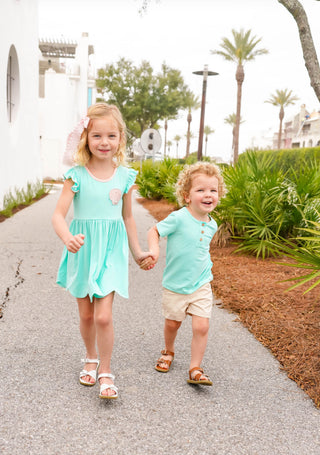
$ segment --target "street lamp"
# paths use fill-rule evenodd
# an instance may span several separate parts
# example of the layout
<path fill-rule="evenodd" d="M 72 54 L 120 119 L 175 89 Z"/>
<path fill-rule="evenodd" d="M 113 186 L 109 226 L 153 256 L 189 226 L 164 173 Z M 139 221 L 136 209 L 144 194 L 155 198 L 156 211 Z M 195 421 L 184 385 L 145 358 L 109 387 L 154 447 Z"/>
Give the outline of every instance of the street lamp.
<path fill-rule="evenodd" d="M 196 71 L 192 73 L 198 75 L 203 75 L 203 87 L 202 92 L 201 111 L 200 124 L 199 135 L 198 150 L 197 157 L 198 161 L 202 161 L 202 147 L 203 143 L 204 123 L 205 112 L 206 94 L 207 80 L 208 76 L 212 76 L 220 74 L 212 71 L 208 71 L 208 65 L 204 65 L 204 70 L 202 71 Z"/>

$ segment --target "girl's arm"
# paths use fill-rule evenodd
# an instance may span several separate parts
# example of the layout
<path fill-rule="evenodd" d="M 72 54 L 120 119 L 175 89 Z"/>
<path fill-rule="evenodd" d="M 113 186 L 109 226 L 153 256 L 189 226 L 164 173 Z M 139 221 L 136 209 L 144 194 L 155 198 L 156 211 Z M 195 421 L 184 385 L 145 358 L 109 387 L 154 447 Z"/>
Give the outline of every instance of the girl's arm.
<path fill-rule="evenodd" d="M 132 212 L 132 193 L 133 187 L 131 187 L 128 192 L 123 195 L 123 203 L 122 214 L 127 233 L 129 244 L 130 250 L 136 262 L 140 264 L 142 260 L 146 258 L 151 256 L 150 252 L 143 252 L 140 247 L 138 239 L 136 225 Z"/>
<path fill-rule="evenodd" d="M 67 224 L 65 218 L 67 214 L 74 197 L 74 193 L 71 189 L 74 183 L 70 178 L 64 182 L 63 188 L 52 217 L 52 223 L 55 231 L 70 252 L 75 253 L 79 250 L 84 243 L 84 234 L 78 234 L 74 236 L 70 232 Z"/>

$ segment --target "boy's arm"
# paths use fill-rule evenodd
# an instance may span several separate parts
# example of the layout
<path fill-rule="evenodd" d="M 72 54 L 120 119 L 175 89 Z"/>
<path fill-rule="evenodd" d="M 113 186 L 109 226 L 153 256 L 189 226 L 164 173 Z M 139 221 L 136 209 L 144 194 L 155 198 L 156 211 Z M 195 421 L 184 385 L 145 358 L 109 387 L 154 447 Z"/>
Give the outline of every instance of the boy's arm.
<path fill-rule="evenodd" d="M 148 247 L 150 255 L 150 257 L 145 259 L 141 262 L 140 267 L 145 270 L 147 270 L 154 267 L 158 260 L 159 256 L 160 249 L 159 248 L 159 237 L 160 237 L 156 226 L 153 226 L 148 232 Z"/>
<path fill-rule="evenodd" d="M 160 236 L 157 228 L 155 224 L 148 232 L 148 246 L 149 250 L 152 254 L 156 263 L 158 260 L 160 251 L 159 244 L 159 240 Z"/>

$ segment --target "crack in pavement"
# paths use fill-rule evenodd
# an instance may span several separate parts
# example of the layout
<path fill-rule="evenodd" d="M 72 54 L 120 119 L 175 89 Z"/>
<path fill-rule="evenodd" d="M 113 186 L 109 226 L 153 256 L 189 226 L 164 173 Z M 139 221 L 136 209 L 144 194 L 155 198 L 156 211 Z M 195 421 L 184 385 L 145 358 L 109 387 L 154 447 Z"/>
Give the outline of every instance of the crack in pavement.
<path fill-rule="evenodd" d="M 19 260 L 16 270 L 15 275 L 15 283 L 7 288 L 5 292 L 4 298 L 0 304 L 0 320 L 3 316 L 3 311 L 7 303 L 10 299 L 10 295 L 12 290 L 15 289 L 25 281 L 25 280 L 20 273 L 20 267 L 23 261 L 24 260 Z"/>

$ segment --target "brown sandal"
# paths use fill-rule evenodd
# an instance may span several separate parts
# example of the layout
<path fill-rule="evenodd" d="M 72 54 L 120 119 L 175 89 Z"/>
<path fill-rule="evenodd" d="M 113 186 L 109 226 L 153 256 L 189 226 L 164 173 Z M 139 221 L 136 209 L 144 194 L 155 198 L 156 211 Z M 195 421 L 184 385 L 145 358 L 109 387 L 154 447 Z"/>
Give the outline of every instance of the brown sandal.
<path fill-rule="evenodd" d="M 174 357 L 174 353 L 170 351 L 164 350 L 162 350 L 161 353 L 162 356 L 164 355 L 168 355 L 172 356 L 172 359 L 170 360 L 165 359 L 162 357 L 161 357 L 157 360 L 157 364 L 156 364 L 155 368 L 157 371 L 165 373 L 169 371 Z M 166 364 L 167 366 L 167 368 L 162 367 L 164 366 L 159 366 L 162 364 Z"/>
<path fill-rule="evenodd" d="M 212 382 L 208 375 L 204 374 L 204 370 L 201 368 L 199 367 L 195 367 L 190 370 L 189 371 L 189 379 L 187 379 L 187 382 L 191 384 L 195 384 L 202 385 L 212 386 L 213 383 Z M 192 375 L 192 371 L 193 373 L 195 371 L 199 371 L 199 373 Z M 202 375 L 203 377 L 204 375 L 205 379 L 200 379 Z"/>

